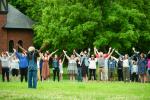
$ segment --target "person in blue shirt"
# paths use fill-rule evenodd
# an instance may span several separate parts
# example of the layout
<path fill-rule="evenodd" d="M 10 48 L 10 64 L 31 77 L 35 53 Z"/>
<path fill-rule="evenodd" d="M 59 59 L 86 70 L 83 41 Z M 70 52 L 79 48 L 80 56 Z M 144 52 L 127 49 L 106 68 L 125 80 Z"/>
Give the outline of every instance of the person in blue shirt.
<path fill-rule="evenodd" d="M 24 77 L 26 82 L 27 82 L 27 78 L 28 66 L 27 54 L 25 52 L 21 53 L 18 53 L 16 50 L 16 53 L 15 53 L 17 57 L 19 60 L 19 68 L 21 77 L 20 78 L 21 82 L 23 82 Z"/>
<path fill-rule="evenodd" d="M 27 62 L 28 66 L 27 64 L 28 70 L 28 88 L 36 88 L 37 86 L 37 59 L 39 56 L 39 54 L 40 50 L 37 50 L 32 46 L 29 47 L 28 50 L 26 50 L 19 45 L 18 46 L 21 50 L 22 48 L 22 51 L 26 53 L 26 58 Z"/>
<path fill-rule="evenodd" d="M 28 88 L 36 88 L 37 86 L 37 57 L 39 57 L 39 51 L 34 48 L 35 47 L 30 46 L 28 49 L 27 53 L 28 65 Z"/>
<path fill-rule="evenodd" d="M 109 81 L 113 81 L 114 79 L 114 75 L 116 66 L 116 62 L 114 58 L 113 60 L 113 57 L 110 57 L 109 61 L 108 59 L 108 75 Z"/>
<path fill-rule="evenodd" d="M 52 56 L 52 60 L 53 74 L 53 81 L 55 81 L 57 75 L 58 81 L 59 83 L 60 80 L 60 75 L 59 77 L 60 74 L 59 61 L 63 54 L 59 55 L 61 56 L 59 58 L 57 54 L 55 54 L 53 58 Z M 57 52 L 59 50 L 54 51 Z"/>

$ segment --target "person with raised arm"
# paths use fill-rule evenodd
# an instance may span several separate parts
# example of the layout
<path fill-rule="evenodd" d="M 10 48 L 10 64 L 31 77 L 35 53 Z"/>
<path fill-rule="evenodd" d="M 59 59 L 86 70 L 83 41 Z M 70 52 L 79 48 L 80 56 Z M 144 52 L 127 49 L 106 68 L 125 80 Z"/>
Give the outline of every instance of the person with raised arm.
<path fill-rule="evenodd" d="M 28 67 L 28 63 L 26 51 L 27 53 L 27 51 L 19 45 L 17 45 L 22 51 L 22 53 L 20 53 L 15 50 L 15 53 L 17 57 L 19 60 L 19 66 L 20 76 L 20 80 L 22 83 L 24 78 L 27 83 L 27 81 Z"/>
<path fill-rule="evenodd" d="M 148 82 L 150 82 L 150 50 L 147 55 L 147 65 L 148 77 Z"/>
<path fill-rule="evenodd" d="M 115 59 L 117 63 L 117 69 L 118 81 L 123 81 L 123 58 L 120 56 L 118 59 L 113 56 L 110 57 L 113 57 L 114 61 Z"/>
<path fill-rule="evenodd" d="M 63 80 L 63 64 L 65 59 L 65 55 L 63 58 L 64 59 L 59 59 L 59 64 L 60 76 L 59 74 L 60 80 Z"/>
<path fill-rule="evenodd" d="M 90 59 L 89 57 L 89 71 L 90 73 L 89 80 L 93 80 L 91 79 L 96 80 L 96 66 L 97 58 L 93 55 L 92 54 Z M 94 79 L 92 77 L 93 75 Z"/>
<path fill-rule="evenodd" d="M 123 76 L 124 82 L 130 82 L 130 78 L 131 80 L 130 75 L 130 71 L 131 67 L 130 64 L 131 66 L 130 58 L 133 58 L 131 57 L 129 58 L 128 54 L 125 54 L 125 56 L 122 56 L 118 51 L 114 51 L 120 56 L 123 57 Z"/>
<path fill-rule="evenodd" d="M 83 81 L 87 81 L 88 79 L 89 65 L 90 52 L 90 48 L 88 48 L 88 53 L 85 49 L 83 53 L 83 51 L 81 51 L 80 56 L 74 49 L 74 53 L 80 58 L 80 61 L 82 69 L 82 73 Z"/>
<path fill-rule="evenodd" d="M 103 80 L 107 81 L 108 79 L 108 60 L 114 51 L 114 48 L 111 53 L 111 48 L 109 48 L 109 50 L 107 54 L 103 54 L 103 52 L 98 52 L 97 48 L 95 46 L 94 51 L 95 55 L 96 55 L 98 60 L 99 74 L 99 80 Z"/>
<path fill-rule="evenodd" d="M 80 58 L 78 56 L 76 63 L 77 61 L 77 66 L 78 72 L 77 76 L 78 82 L 82 82 L 83 81 L 82 74 L 82 67 Z M 86 68 L 85 67 L 85 69 L 86 69 Z M 85 71 L 86 73 L 86 70 Z"/>
<path fill-rule="evenodd" d="M 108 61 L 108 80 L 110 81 L 114 81 L 114 75 L 116 67 L 117 61 L 111 56 Z"/>
<path fill-rule="evenodd" d="M 145 56 L 144 53 L 141 53 L 135 50 L 134 46 L 132 49 L 134 52 L 134 56 L 137 58 L 138 62 L 137 60 L 138 71 L 139 79 L 141 83 L 145 83 L 146 81 L 146 71 L 147 61 Z"/>
<path fill-rule="evenodd" d="M 47 53 L 47 52 L 43 55 L 44 54 L 40 53 L 40 57 L 41 57 L 43 61 L 42 66 L 42 80 L 46 80 L 49 79 L 50 75 L 49 62 L 50 57 L 55 53 L 59 50 L 57 50 L 55 51 L 50 54 Z"/>
<path fill-rule="evenodd" d="M 114 48 L 111 52 L 111 48 L 110 46 L 108 53 L 109 54 L 104 55 L 104 80 L 107 81 L 108 81 L 108 76 L 112 74 L 114 73 L 111 73 L 115 70 L 112 68 L 113 69 L 109 68 L 111 69 L 108 68 L 111 66 L 107 65 L 110 64 L 108 62 L 115 49 Z M 110 74 L 108 73 L 108 69 L 110 72 Z M 113 78 L 113 74 L 112 76 L 109 77 Z"/>
<path fill-rule="evenodd" d="M 27 49 L 29 50 L 25 50 L 23 47 L 19 46 L 21 48 L 19 49 L 23 49 L 21 50 L 26 53 L 27 56 L 26 56 L 28 64 L 28 88 L 37 88 L 37 59 L 39 56 L 39 50 L 35 49 L 35 47 L 31 46 Z"/>
<path fill-rule="evenodd" d="M 77 71 L 77 62 L 76 64 L 77 59 L 73 53 L 70 57 L 65 53 L 67 52 L 63 50 L 63 51 L 65 55 L 68 60 L 68 66 L 67 70 L 69 75 L 70 80 L 74 80 L 73 81 L 75 80 L 75 76 L 76 76 L 78 72 Z"/>
<path fill-rule="evenodd" d="M 4 83 L 5 79 L 5 74 L 7 78 L 7 82 L 9 82 L 10 81 L 9 76 L 9 62 L 11 58 L 16 54 L 14 53 L 10 56 L 8 52 L 7 51 L 3 51 L 5 52 L 1 52 L 3 53 L 1 54 L 0 59 L 2 67 L 2 80 Z"/>
<path fill-rule="evenodd" d="M 19 59 L 14 55 L 10 60 L 10 65 L 12 77 L 15 81 L 16 80 L 18 79 L 19 71 Z"/>
<path fill-rule="evenodd" d="M 100 81 L 104 80 L 105 76 L 104 69 L 105 60 L 103 54 L 103 52 L 98 52 L 97 48 L 95 46 L 94 49 L 94 54 L 96 55 L 98 62 L 98 80 Z"/>
<path fill-rule="evenodd" d="M 53 72 L 53 80 L 54 82 L 57 75 L 58 81 L 59 83 L 60 77 L 60 72 L 59 65 L 59 61 L 61 58 L 63 54 L 61 54 L 58 58 L 58 55 L 56 53 L 54 57 L 50 57 L 52 58 L 52 62 Z"/>

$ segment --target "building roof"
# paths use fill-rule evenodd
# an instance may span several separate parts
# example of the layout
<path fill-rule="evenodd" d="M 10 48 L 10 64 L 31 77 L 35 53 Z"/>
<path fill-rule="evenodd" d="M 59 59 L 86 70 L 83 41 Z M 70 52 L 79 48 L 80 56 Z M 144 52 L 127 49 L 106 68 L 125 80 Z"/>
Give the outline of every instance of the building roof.
<path fill-rule="evenodd" d="M 17 9 L 11 5 L 9 3 L 8 7 L 7 20 L 6 26 L 5 24 L 4 28 L 13 28 L 28 29 L 32 29 L 32 26 L 34 22 L 27 16 L 25 15 Z"/>

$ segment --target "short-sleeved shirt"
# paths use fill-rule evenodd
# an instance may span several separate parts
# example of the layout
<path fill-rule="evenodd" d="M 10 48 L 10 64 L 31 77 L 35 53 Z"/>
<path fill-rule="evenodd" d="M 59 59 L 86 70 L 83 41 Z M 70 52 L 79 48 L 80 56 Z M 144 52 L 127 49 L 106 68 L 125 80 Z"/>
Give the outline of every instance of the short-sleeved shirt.
<path fill-rule="evenodd" d="M 103 57 L 99 57 L 98 60 L 98 67 L 104 67 L 105 65 L 105 58 Z"/>
<path fill-rule="evenodd" d="M 37 58 L 39 55 L 38 51 L 36 50 L 32 52 L 27 52 L 28 64 L 28 69 L 29 71 L 33 70 L 37 70 Z"/>

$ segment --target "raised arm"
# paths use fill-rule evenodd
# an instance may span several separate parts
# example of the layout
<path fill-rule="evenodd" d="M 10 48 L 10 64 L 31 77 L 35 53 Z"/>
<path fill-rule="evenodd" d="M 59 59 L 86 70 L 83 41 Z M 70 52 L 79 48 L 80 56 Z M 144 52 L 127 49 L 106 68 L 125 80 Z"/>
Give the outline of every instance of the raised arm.
<path fill-rule="evenodd" d="M 49 55 L 49 58 L 58 51 L 58 49 L 56 50 Z"/>
<path fill-rule="evenodd" d="M 135 50 L 134 46 L 132 49 L 134 52 L 134 53 L 139 54 L 139 52 Z"/>
<path fill-rule="evenodd" d="M 90 57 L 90 53 L 91 49 L 89 47 L 88 49 L 88 57 Z"/>
<path fill-rule="evenodd" d="M 120 56 L 124 56 L 122 55 L 121 55 L 116 49 L 115 52 L 116 53 Z"/>
<path fill-rule="evenodd" d="M 40 52 L 39 54 L 41 59 L 44 59 L 43 53 Z"/>
<path fill-rule="evenodd" d="M 18 44 L 17 43 L 18 46 L 22 51 L 27 53 L 27 50 L 26 50 L 21 46 Z"/>
<path fill-rule="evenodd" d="M 63 65 L 65 58 L 65 57 L 64 55 L 62 62 Z"/>
<path fill-rule="evenodd" d="M 110 53 L 112 48 L 110 46 L 108 53 L 109 55 Z"/>
<path fill-rule="evenodd" d="M 8 52 L 7 53 L 9 56 L 8 55 L 9 59 L 13 57 L 14 55 L 15 57 L 16 49 L 13 49 L 13 51 L 14 51 L 12 55 L 10 56 Z"/>
<path fill-rule="evenodd" d="M 8 56 L 9 58 L 10 56 L 10 55 L 7 50 L 6 53 Z"/>
<path fill-rule="evenodd" d="M 67 52 L 63 50 L 64 53 L 67 59 L 70 60 L 70 57 L 65 53 Z"/>
<path fill-rule="evenodd" d="M 111 56 L 112 58 L 118 62 L 120 60 L 116 58 L 117 57 Z"/>
<path fill-rule="evenodd" d="M 77 57 L 81 57 L 76 51 L 75 49 L 74 52 Z"/>
<path fill-rule="evenodd" d="M 115 49 L 114 48 L 107 58 L 108 60 L 110 58 Z"/>
<path fill-rule="evenodd" d="M 96 47 L 94 47 L 94 53 L 95 55 L 99 54 L 98 51 Z"/>

